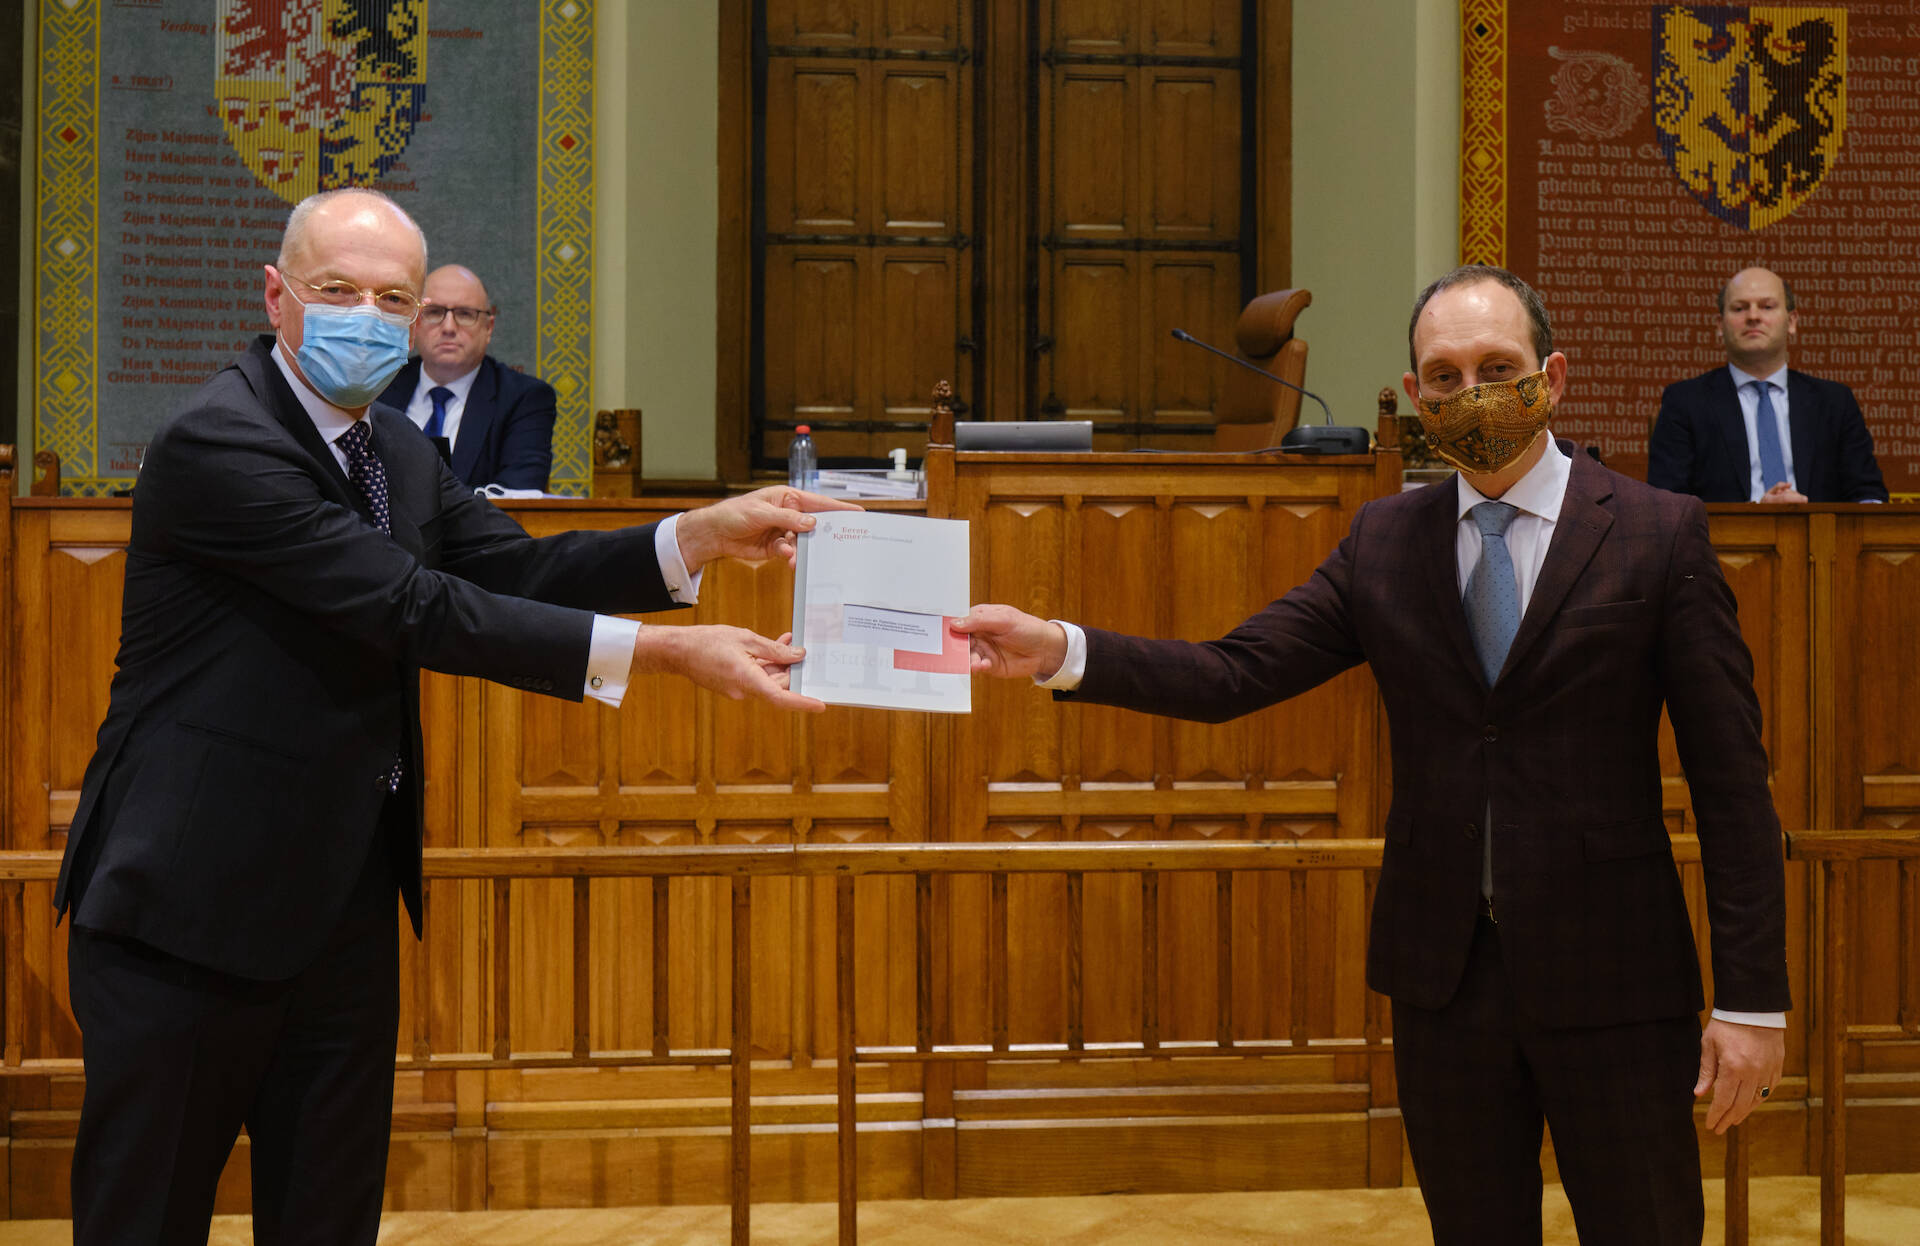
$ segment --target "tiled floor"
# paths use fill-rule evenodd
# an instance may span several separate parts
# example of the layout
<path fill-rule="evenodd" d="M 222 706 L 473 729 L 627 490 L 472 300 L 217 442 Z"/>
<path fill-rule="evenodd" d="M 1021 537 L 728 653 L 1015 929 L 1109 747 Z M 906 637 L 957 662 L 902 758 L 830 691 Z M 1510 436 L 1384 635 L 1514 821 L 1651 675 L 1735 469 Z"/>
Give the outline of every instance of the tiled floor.
<path fill-rule="evenodd" d="M 1318 1246 L 1412 1246 L 1430 1241 L 1417 1191 L 1403 1189 L 870 1203 L 860 1209 L 862 1243 L 1023 1246 L 1152 1246 L 1294 1242 Z M 727 1211 L 717 1206 L 449 1214 L 418 1212 L 388 1215 L 379 1239 L 386 1246 L 689 1246 L 727 1241 Z M 1920 1241 L 1920 1174 L 1853 1176 L 1848 1181 L 1847 1225 L 1849 1246 L 1913 1246 Z M 1818 1179 L 1781 1177 L 1752 1182 L 1752 1246 L 1804 1246 L 1818 1241 Z M 834 1242 L 837 1216 L 833 1205 L 759 1205 L 753 1210 L 752 1239 L 757 1244 L 797 1245 Z M 63 1246 L 71 1239 L 66 1221 L 0 1222 L 0 1246 Z M 1547 1246 L 1576 1246 L 1571 1214 L 1557 1186 L 1549 1186 L 1545 1205 Z M 210 1246 L 247 1246 L 253 1240 L 245 1217 L 222 1217 L 215 1225 Z M 1707 1244 L 1722 1242 L 1720 1183 L 1707 1182 Z"/>

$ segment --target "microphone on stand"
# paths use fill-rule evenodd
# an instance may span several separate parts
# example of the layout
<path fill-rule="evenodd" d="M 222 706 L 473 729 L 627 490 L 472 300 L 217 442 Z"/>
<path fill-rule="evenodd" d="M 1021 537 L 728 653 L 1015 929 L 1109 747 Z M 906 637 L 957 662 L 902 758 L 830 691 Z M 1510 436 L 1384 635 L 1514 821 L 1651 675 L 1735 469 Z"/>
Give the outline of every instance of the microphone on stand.
<path fill-rule="evenodd" d="M 1313 399 L 1325 413 L 1325 423 L 1319 426 L 1300 424 L 1283 436 L 1278 447 L 1281 452 L 1308 455 L 1363 454 L 1370 452 L 1371 442 L 1367 429 L 1355 426 L 1338 426 L 1333 423 L 1330 407 L 1319 396 L 1256 365 L 1206 343 L 1182 329 L 1173 328 L 1170 335 L 1175 339 L 1198 346 L 1287 388 Z"/>

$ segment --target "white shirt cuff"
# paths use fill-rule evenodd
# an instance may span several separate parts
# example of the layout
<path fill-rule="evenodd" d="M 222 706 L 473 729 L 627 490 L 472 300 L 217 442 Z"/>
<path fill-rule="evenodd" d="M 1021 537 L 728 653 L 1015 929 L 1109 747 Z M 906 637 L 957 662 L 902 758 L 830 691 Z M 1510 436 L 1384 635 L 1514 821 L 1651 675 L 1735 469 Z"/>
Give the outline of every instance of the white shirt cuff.
<path fill-rule="evenodd" d="M 1084 629 L 1070 622 L 1055 619 L 1050 621 L 1062 628 L 1066 636 L 1066 656 L 1060 667 L 1050 678 L 1043 680 L 1036 677 L 1034 681 L 1037 686 L 1051 690 L 1075 690 L 1083 680 L 1086 661 L 1086 641 Z"/>
<path fill-rule="evenodd" d="M 677 523 L 680 515 L 676 514 L 660 522 L 656 528 L 656 553 L 661 573 L 671 598 L 677 603 L 688 605 L 696 604 L 702 573 L 690 573 L 686 568 L 677 539 Z"/>
<path fill-rule="evenodd" d="M 641 626 L 639 622 L 614 616 L 594 615 L 584 691 L 584 697 L 617 707 L 621 704 L 629 681 L 636 639 Z"/>
<path fill-rule="evenodd" d="M 1744 1025 L 1767 1028 L 1786 1029 L 1786 1014 L 1727 1011 L 1715 1008 L 1710 1015 L 1714 1019 Z"/>

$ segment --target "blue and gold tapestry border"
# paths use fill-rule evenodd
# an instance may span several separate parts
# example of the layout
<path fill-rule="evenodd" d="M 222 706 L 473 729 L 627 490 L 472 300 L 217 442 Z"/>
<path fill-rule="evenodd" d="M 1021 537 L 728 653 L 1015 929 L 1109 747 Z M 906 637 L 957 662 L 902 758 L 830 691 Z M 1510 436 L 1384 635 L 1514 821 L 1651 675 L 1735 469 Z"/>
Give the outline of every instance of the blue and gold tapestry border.
<path fill-rule="evenodd" d="M 58 2 L 39 5 L 38 162 L 36 184 L 34 446 L 60 455 L 63 484 L 72 492 L 88 496 L 104 492 L 108 484 L 98 476 L 96 421 L 99 333 L 99 12 L 96 0 L 81 0 L 71 6 Z"/>
<path fill-rule="evenodd" d="M 1509 19 L 1507 0 L 1462 0 L 1462 112 L 1460 218 L 1460 262 L 1504 265 L 1507 246 L 1508 113 L 1507 76 Z"/>
<path fill-rule="evenodd" d="M 588 443 L 590 426 L 593 204 L 593 6 L 590 0 L 542 0 L 540 19 L 540 75 L 537 194 L 536 299 L 538 322 L 535 372 L 554 387 L 558 400 L 550 490 L 584 497 L 589 491 Z"/>

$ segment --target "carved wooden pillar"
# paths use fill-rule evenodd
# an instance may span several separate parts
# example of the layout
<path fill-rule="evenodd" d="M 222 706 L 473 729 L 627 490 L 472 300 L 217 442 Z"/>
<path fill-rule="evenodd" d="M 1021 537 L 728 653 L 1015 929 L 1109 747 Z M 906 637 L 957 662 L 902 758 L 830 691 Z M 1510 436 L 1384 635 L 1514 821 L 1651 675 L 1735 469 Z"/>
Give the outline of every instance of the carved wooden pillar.
<path fill-rule="evenodd" d="M 591 493 L 594 498 L 634 498 L 642 493 L 641 409 L 617 409 L 597 411 L 591 443 L 592 470 Z"/>

